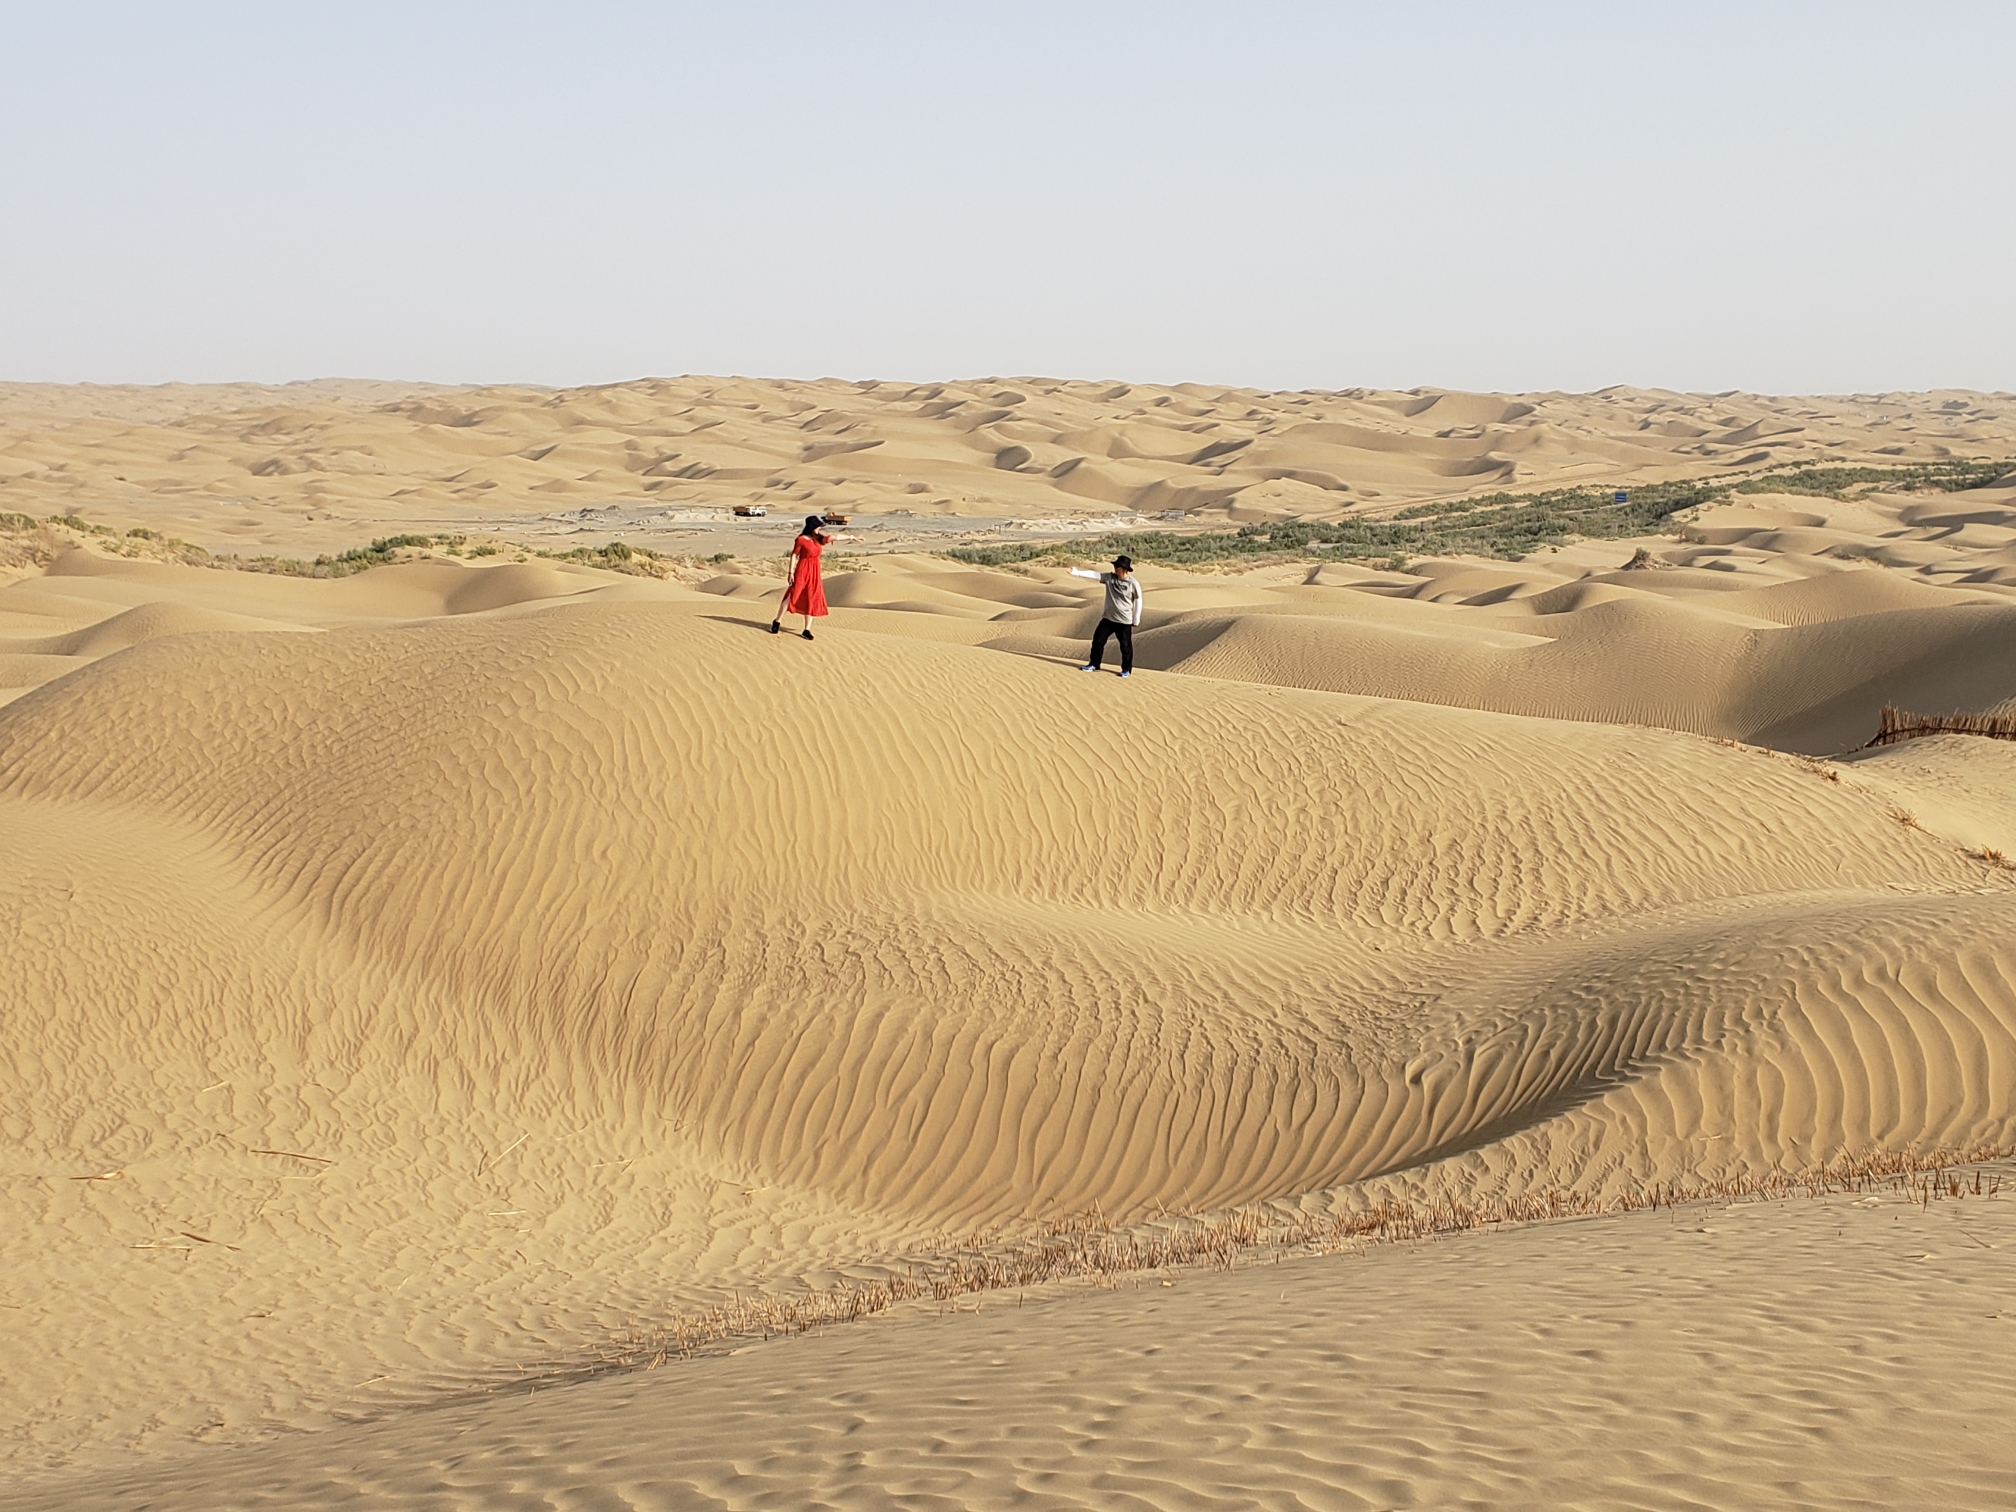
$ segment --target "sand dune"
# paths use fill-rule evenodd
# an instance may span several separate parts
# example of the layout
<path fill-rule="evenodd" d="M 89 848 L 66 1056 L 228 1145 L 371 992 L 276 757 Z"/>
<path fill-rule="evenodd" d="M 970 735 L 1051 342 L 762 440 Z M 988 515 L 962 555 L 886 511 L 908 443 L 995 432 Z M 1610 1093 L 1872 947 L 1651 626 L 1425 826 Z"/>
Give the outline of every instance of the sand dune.
<path fill-rule="evenodd" d="M 212 549 L 338 549 L 403 528 L 483 528 L 500 520 L 553 533 L 596 530 L 602 511 L 677 517 L 761 502 L 783 515 L 815 508 L 889 515 L 1044 516 L 1182 511 L 1197 519 L 1246 521 L 1329 515 L 1506 487 L 1647 482 L 1797 461 L 1903 462 L 2016 456 L 2016 399 L 1958 391 L 1793 399 L 1614 388 L 1595 394 L 1482 395 L 1440 391 L 1275 392 L 1188 384 L 1170 387 L 1025 378 L 925 384 L 686 377 L 565 390 L 347 383 L 100 388 L 0 384 L 0 509 L 39 516 L 75 510 L 107 523 L 164 530 Z"/>
<path fill-rule="evenodd" d="M 837 564 L 834 615 L 812 646 L 765 632 L 778 579 L 748 560 L 680 563 L 667 577 L 624 575 L 519 551 L 451 558 L 444 551 L 335 580 L 191 566 L 149 540 L 37 524 L 0 585 L 0 1112 L 8 1224 L 0 1226 L 1 1423 L 12 1469 L 50 1503 L 120 1505 L 119 1457 L 243 1443 L 497 1388 L 523 1371 L 591 1360 L 598 1343 L 736 1294 L 803 1290 L 898 1272 L 916 1259 L 1100 1213 L 1123 1228 L 1254 1210 L 1278 1215 L 1357 1212 L 1385 1199 L 1577 1194 L 1590 1201 L 1670 1182 L 1750 1181 L 1847 1156 L 2016 1145 L 2016 742 L 1946 735 L 1857 753 L 1886 701 L 1937 711 L 2016 699 L 2016 490 L 1753 499 L 1644 542 L 1592 542 L 1514 562 L 1273 562 L 1241 573 L 1147 572 L 1140 675 L 1127 683 L 1078 674 L 1097 590 L 1048 564 L 989 570 L 901 553 Z M 633 389 L 479 404 L 467 393 L 333 387 L 296 395 L 370 426 L 442 431 L 427 445 L 488 447 L 487 426 L 551 446 L 570 468 L 598 465 L 590 441 L 549 428 L 571 406 L 620 431 L 663 410 Z M 1397 427 L 1568 429 L 1544 397 L 1366 396 L 1218 457 L 1315 468 L 1316 447 L 1352 448 L 1432 471 L 1484 436 L 1379 441 L 1373 409 Z M 50 435 L 238 423 L 271 395 L 11 395 Z M 1129 398 L 1075 385 L 1073 443 L 1101 466 L 1186 467 L 1167 435 L 1092 413 Z M 973 398 L 909 395 L 918 425 L 1046 454 L 1030 388 L 987 420 L 956 419 Z M 795 414 L 807 448 L 897 438 L 809 400 Z M 1773 423 L 1730 402 L 1723 429 L 1647 430 L 1665 443 L 1765 444 Z M 892 1422 L 929 1386 L 928 1352 L 914 1374 L 875 1366 Z M 749 429 L 790 385 L 717 385 Z M 1233 1272 L 1216 1307 L 1259 1306 L 1263 1280 Z M 583 1433 L 601 1409 L 557 1408 L 538 1433 Z M 258 1461 L 281 1484 L 321 1473 L 307 1457 Z M 1428 1280 L 1391 1280 L 1393 1307 L 1423 1312 Z M 1155 1415 L 1139 1441 L 1152 1454 L 1188 1432 Z M 1502 1358 L 1565 1370 L 1572 1344 Z M 1573 1243 L 1525 1235 L 1499 1253 L 1541 1256 Z M 1187 424 L 1223 398 L 1172 390 Z M 675 1398 L 594 1387 L 578 1404 Z M 733 1459 L 731 1424 L 692 1431 Z"/>
<path fill-rule="evenodd" d="M 15 1146 L 30 1219 L 6 1244 L 22 1342 L 61 1375 L 15 1425 L 43 1453 L 185 1432 L 322 1420 L 345 1388 L 383 1376 L 373 1400 L 437 1389 L 463 1372 L 744 1285 L 861 1266 L 957 1234 L 1099 1209 L 1117 1217 L 1316 1197 L 1375 1176 L 1506 1190 L 1760 1170 L 1855 1149 L 2008 1140 L 2011 1112 L 1994 1094 L 2016 1067 L 2016 887 L 1967 852 L 1985 840 L 1900 827 L 1891 790 L 1689 737 L 1172 677 L 1131 687 L 1129 729 L 1115 739 L 1110 685 L 957 645 L 844 635 L 781 664 L 776 641 L 702 615 L 691 605 L 608 604 L 313 636 L 204 632 L 147 641 L 16 701 L 0 728 L 9 854 L 11 1106 L 40 1109 Z M 272 1353 L 258 1325 L 198 1344 L 189 1320 L 288 1313 L 284 1289 L 308 1289 L 344 1350 Z M 509 1333 L 450 1322 L 513 1276 Z M 115 1382 L 82 1368 L 115 1329 L 133 1367 Z"/>

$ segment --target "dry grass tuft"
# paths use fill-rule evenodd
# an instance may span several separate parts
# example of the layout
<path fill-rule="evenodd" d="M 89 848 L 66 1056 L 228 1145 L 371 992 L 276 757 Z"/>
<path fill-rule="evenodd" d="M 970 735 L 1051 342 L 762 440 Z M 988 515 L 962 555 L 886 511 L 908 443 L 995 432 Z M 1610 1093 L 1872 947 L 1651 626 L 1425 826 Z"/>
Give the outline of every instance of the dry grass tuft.
<path fill-rule="evenodd" d="M 1978 859 L 1991 866 L 2007 870 L 2016 870 L 2016 861 L 2013 861 L 2001 851 L 1990 847 L 1983 847 L 1974 853 Z"/>
<path fill-rule="evenodd" d="M 1905 828 L 1923 831 L 1923 827 L 1911 811 L 1898 807 L 1892 807 L 1889 811 L 1891 817 Z"/>
<path fill-rule="evenodd" d="M 1897 743 L 1905 740 L 1946 733 L 1956 733 L 2003 739 L 2016 740 L 2016 713 L 1960 713 L 1933 715 L 1910 713 L 1886 704 L 1879 715 L 1879 732 L 1863 749 Z"/>
<path fill-rule="evenodd" d="M 1030 1237 L 921 1257 L 888 1276 L 815 1291 L 751 1295 L 611 1339 L 591 1361 L 556 1367 L 537 1376 L 542 1381 L 656 1367 L 673 1359 L 717 1352 L 736 1342 L 787 1336 L 870 1317 L 903 1302 L 922 1301 L 956 1306 L 960 1298 L 1072 1280 L 1105 1281 L 1182 1266 L 1229 1267 L 1255 1252 L 1332 1252 L 1369 1243 L 1421 1240 L 1497 1226 L 1670 1207 L 1693 1201 L 1898 1190 L 1919 1202 L 1999 1194 L 2002 1175 L 1980 1171 L 1979 1163 L 2009 1157 L 2010 1149 L 1979 1147 L 1912 1153 L 1876 1152 L 1844 1157 L 1810 1171 L 1655 1184 L 1604 1199 L 1565 1189 L 1513 1197 L 1445 1198 L 1420 1202 L 1384 1196 L 1363 1209 L 1321 1218 L 1281 1219 L 1252 1209 L 1122 1230 L 1095 1214 L 1045 1227 Z"/>

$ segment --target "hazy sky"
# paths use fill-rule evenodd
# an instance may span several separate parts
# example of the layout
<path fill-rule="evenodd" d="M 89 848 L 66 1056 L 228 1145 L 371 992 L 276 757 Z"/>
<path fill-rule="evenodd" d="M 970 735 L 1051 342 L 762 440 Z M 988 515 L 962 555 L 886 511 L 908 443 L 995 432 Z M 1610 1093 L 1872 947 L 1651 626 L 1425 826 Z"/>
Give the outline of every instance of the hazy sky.
<path fill-rule="evenodd" d="M 1233 382 L 1271 388 L 1440 385 L 1504 389 L 1646 386 L 1815 392 L 1946 386 L 2016 389 L 2016 3 L 1808 3 L 956 4 L 469 5 L 0 3 L 0 379 L 146 381 L 348 376 L 567 384 L 686 372 L 914 379 L 1010 374 Z"/>

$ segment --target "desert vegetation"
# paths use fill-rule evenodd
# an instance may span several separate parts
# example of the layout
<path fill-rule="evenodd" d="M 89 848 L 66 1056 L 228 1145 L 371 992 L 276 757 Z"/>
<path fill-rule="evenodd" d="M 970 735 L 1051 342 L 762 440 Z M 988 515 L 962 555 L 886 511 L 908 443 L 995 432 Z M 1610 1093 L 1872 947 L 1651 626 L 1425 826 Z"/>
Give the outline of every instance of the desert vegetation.
<path fill-rule="evenodd" d="M 1867 743 L 1870 748 L 1941 734 L 1960 734 L 2016 741 L 2016 713 L 1995 711 L 1936 714 L 1912 713 L 1887 704 L 1881 711 L 1878 734 Z"/>
<path fill-rule="evenodd" d="M 998 566 L 1040 560 L 1098 560 L 1124 551 L 1138 561 L 1177 566 L 1274 558 L 1314 557 L 1403 564 L 1408 557 L 1469 555 L 1508 560 L 1577 539 L 1619 539 L 1665 532 L 1680 514 L 1739 495 L 1768 492 L 1844 499 L 1859 489 L 1959 491 L 1988 485 L 2016 469 L 2010 461 L 1957 461 L 1888 468 L 1861 466 L 1801 466 L 1728 480 L 1694 479 L 1635 486 L 1627 490 L 1579 487 L 1525 494 L 1495 493 L 1410 506 L 1388 516 L 1246 525 L 1235 531 L 1190 533 L 1164 530 L 1111 532 L 1088 540 L 952 548 L 947 555 L 970 564 Z"/>
<path fill-rule="evenodd" d="M 933 1304 L 950 1311 L 971 1297 L 977 1310 L 985 1296 L 1074 1281 L 1109 1285 L 1187 1267 L 1228 1267 L 1300 1253 L 1332 1253 L 1371 1244 L 1432 1240 L 1482 1229 L 1706 1203 L 1890 1192 L 1919 1204 L 2000 1196 L 2005 1172 L 1986 1168 L 2016 1152 L 1998 1146 L 1909 1152 L 1877 1150 L 1846 1155 L 1810 1170 L 1650 1183 L 1605 1197 L 1561 1187 L 1515 1196 L 1374 1197 L 1366 1205 L 1322 1217 L 1284 1217 L 1256 1208 L 1122 1229 L 1095 1212 L 1050 1225 L 1025 1238 L 966 1245 L 895 1267 L 885 1276 L 817 1290 L 740 1295 L 711 1308 L 622 1333 L 599 1349 L 592 1360 L 558 1363 L 532 1374 L 536 1382 L 655 1367 L 755 1340 L 783 1337 L 860 1320 L 905 1303 Z"/>
<path fill-rule="evenodd" d="M 56 550 L 86 538 L 99 547 L 125 556 L 143 556 L 220 569 L 314 579 L 344 578 L 392 563 L 419 559 L 439 552 L 456 557 L 484 558 L 512 550 L 520 559 L 537 558 L 585 565 L 637 576 L 664 577 L 670 570 L 670 559 L 651 549 L 619 541 L 558 551 L 487 541 L 472 544 L 465 533 L 402 533 L 375 539 L 368 545 L 307 558 L 266 554 L 252 556 L 214 551 L 141 527 L 121 532 L 72 514 L 37 519 L 27 514 L 0 512 L 0 532 L 16 540 L 14 555 L 27 564 L 45 564 Z"/>

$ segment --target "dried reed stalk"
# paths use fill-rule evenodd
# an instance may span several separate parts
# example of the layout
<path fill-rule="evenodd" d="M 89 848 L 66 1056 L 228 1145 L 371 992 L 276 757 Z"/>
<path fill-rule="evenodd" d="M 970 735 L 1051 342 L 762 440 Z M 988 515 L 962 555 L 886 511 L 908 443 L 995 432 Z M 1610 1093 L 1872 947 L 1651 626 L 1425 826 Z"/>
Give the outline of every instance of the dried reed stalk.
<path fill-rule="evenodd" d="M 1032 1237 L 922 1257 L 889 1276 L 813 1291 L 751 1295 L 615 1338 L 596 1352 L 594 1362 L 555 1367 L 540 1379 L 576 1378 L 661 1364 L 718 1350 L 734 1342 L 785 1336 L 868 1317 L 909 1301 L 955 1302 L 961 1297 L 1075 1279 L 1099 1280 L 1184 1266 L 1232 1266 L 1240 1257 L 1260 1249 L 1329 1251 L 1344 1245 L 1426 1239 L 1480 1228 L 1652 1209 L 1700 1200 L 1834 1194 L 1883 1188 L 1905 1191 L 1917 1202 L 2000 1192 L 2000 1174 L 1957 1175 L 1954 1168 L 2011 1156 L 2010 1148 L 1980 1147 L 1913 1153 L 1881 1151 L 1847 1156 L 1807 1172 L 1736 1176 L 1703 1181 L 1659 1183 L 1603 1198 L 1564 1188 L 1517 1196 L 1414 1201 L 1387 1196 L 1361 1210 L 1320 1218 L 1280 1219 L 1252 1209 L 1177 1221 L 1170 1227 L 1120 1230 L 1096 1214 L 1045 1227 Z"/>
<path fill-rule="evenodd" d="M 1909 739 L 1945 733 L 1955 733 L 2016 740 L 2016 713 L 1958 713 L 1939 715 L 1911 713 L 1886 704 L 1880 712 L 1878 733 L 1863 749 L 1893 744 Z"/>

